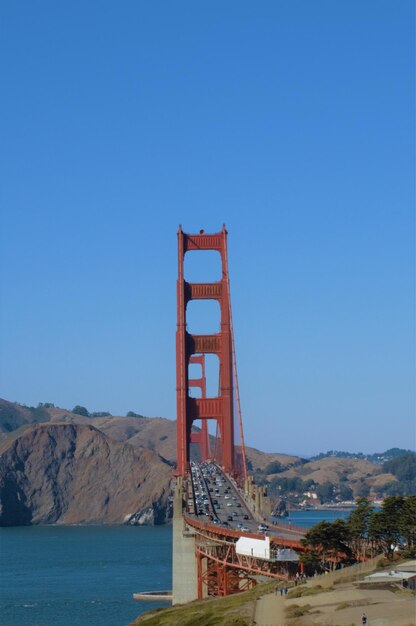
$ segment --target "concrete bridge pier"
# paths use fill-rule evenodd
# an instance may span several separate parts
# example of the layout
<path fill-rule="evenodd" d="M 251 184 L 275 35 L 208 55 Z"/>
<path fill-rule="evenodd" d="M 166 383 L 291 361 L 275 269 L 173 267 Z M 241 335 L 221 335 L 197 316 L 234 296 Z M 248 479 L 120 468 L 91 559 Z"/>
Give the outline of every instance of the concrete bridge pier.
<path fill-rule="evenodd" d="M 183 518 L 184 502 L 184 493 L 186 493 L 182 478 L 178 477 L 174 492 L 173 511 L 173 595 L 172 604 L 185 604 L 198 598 L 198 581 L 197 564 L 195 556 L 195 536 L 194 531 L 186 526 Z"/>

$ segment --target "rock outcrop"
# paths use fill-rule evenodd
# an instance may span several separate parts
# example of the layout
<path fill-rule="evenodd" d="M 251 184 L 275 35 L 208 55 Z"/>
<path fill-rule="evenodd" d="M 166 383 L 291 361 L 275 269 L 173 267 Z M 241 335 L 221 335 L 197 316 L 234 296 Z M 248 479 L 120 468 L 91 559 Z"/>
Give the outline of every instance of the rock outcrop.
<path fill-rule="evenodd" d="M 0 460 L 0 526 L 35 524 L 84 524 L 121 523 L 156 524 L 165 522 L 169 514 L 169 490 L 171 466 L 154 451 L 117 442 L 90 425 L 74 424 L 54 424 L 49 423 L 30 426 L 3 451 Z"/>

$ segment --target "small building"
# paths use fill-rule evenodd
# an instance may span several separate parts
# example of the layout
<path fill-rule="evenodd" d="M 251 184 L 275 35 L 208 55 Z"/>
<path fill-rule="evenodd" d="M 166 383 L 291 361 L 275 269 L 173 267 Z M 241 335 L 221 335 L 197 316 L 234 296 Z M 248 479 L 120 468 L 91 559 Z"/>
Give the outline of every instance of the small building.
<path fill-rule="evenodd" d="M 384 585 L 390 583 L 396 583 L 400 584 L 404 587 L 416 591 L 416 571 L 401 571 L 399 569 L 395 570 L 374 573 L 365 577 L 363 583 L 364 584 L 377 584 Z"/>

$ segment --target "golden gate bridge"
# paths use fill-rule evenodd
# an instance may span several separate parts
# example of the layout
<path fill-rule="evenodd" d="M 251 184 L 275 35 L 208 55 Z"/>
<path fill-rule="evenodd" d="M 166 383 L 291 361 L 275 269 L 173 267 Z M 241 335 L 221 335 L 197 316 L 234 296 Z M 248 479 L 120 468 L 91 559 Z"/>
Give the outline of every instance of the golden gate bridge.
<path fill-rule="evenodd" d="M 256 486 L 247 472 L 232 316 L 227 250 L 227 232 L 224 225 L 219 233 L 207 234 L 202 230 L 197 234 L 184 233 L 180 226 L 178 233 L 177 319 L 176 346 L 177 446 L 177 469 L 175 473 L 173 528 L 173 603 L 178 604 L 209 596 L 223 596 L 249 589 L 260 581 L 270 579 L 288 579 L 303 569 L 298 555 L 305 549 L 300 542 L 304 530 L 272 523 L 270 505 L 265 488 Z M 221 259 L 221 279 L 215 282 L 187 282 L 184 275 L 184 259 L 188 252 L 217 251 Z M 210 334 L 191 334 L 187 328 L 187 305 L 194 300 L 216 300 L 220 309 L 220 327 L 218 332 Z M 207 397 L 206 355 L 216 355 L 219 361 L 218 392 L 215 397 Z M 191 461 L 191 444 L 198 445 L 200 461 Z M 216 434 L 215 443 L 211 445 L 208 424 L 214 422 Z M 190 376 L 190 366 L 199 367 L 199 376 Z M 193 391 L 198 389 L 199 397 L 194 397 Z M 196 422 L 201 425 L 195 432 Z"/>

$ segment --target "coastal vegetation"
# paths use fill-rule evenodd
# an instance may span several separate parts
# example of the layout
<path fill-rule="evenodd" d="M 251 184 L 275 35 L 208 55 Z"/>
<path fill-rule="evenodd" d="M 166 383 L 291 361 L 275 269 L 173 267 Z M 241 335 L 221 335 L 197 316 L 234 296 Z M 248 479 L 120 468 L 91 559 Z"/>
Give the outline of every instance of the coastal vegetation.
<path fill-rule="evenodd" d="M 302 544 L 311 550 L 301 557 L 306 569 L 310 574 L 316 571 L 321 572 L 333 568 L 336 562 L 340 559 L 347 564 L 380 555 L 392 558 L 394 553 L 399 553 L 406 557 L 416 557 L 416 496 L 392 496 L 385 499 L 380 510 L 375 510 L 371 503 L 365 498 L 359 498 L 356 503 L 356 507 L 350 514 L 346 520 L 338 519 L 333 522 L 323 521 L 309 529 L 301 540 Z"/>

